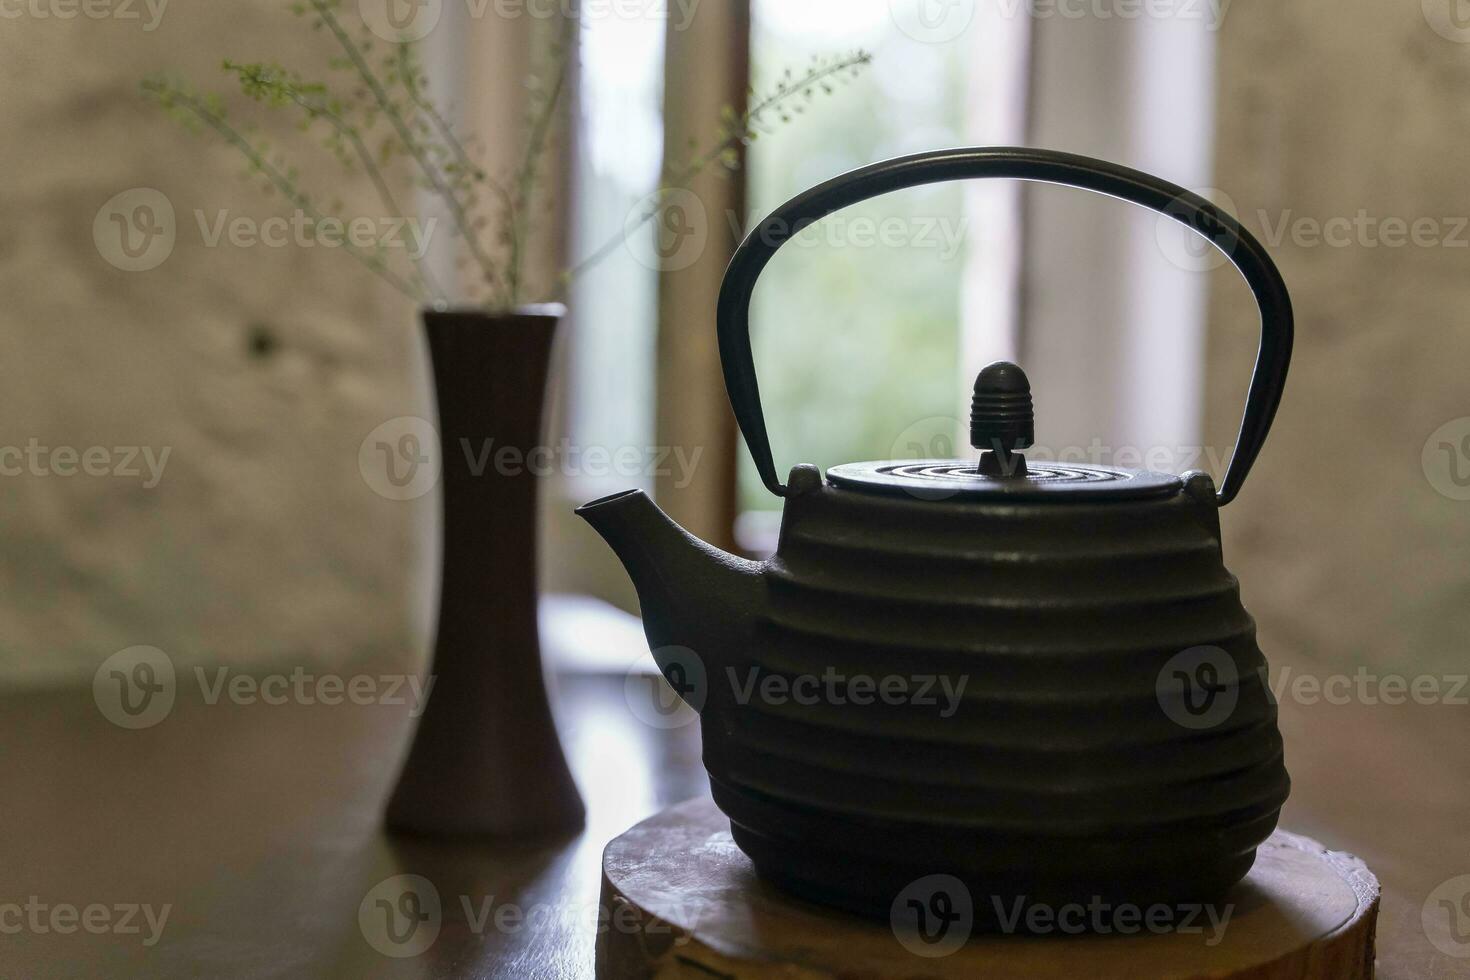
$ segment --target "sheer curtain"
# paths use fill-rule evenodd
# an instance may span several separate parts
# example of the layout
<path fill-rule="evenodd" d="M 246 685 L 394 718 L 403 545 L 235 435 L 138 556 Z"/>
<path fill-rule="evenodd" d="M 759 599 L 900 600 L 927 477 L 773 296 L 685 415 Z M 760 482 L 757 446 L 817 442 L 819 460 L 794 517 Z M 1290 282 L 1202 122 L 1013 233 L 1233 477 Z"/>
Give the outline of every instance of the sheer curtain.
<path fill-rule="evenodd" d="M 1194 468 L 1192 449 L 1201 439 L 1203 356 L 1209 261 L 1190 231 L 1145 210 L 1079 191 L 1030 184 L 1025 190 L 1024 317 L 1019 356 L 1032 381 L 1037 404 L 1037 443 L 1058 452 L 1097 454 L 1096 462 L 1140 466 L 1152 452 L 1156 467 Z M 1031 144 L 1099 157 L 1152 173 L 1209 196 L 1213 125 L 1215 29 L 1208 20 L 1184 15 L 1123 19 L 1093 16 L 1036 18 L 1033 22 L 1027 142 Z"/>

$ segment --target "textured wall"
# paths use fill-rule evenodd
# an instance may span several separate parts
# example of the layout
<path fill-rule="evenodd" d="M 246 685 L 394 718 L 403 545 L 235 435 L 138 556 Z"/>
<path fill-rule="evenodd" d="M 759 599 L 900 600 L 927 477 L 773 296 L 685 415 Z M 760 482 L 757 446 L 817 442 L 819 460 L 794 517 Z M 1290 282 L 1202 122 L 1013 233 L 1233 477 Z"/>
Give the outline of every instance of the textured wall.
<path fill-rule="evenodd" d="M 168 67 L 223 89 L 218 64 L 225 54 L 310 67 L 327 44 L 272 0 L 232 1 L 227 18 L 212 4 L 168 3 L 156 24 L 143 2 L 87 7 L 141 16 L 61 19 L 67 3 L 8 4 L 0 35 L 0 289 L 0 449 L 107 447 L 90 459 L 93 472 L 126 467 L 115 446 L 169 451 L 161 478 L 84 474 L 65 452 L 0 479 L 0 679 L 10 683 L 86 675 L 118 648 L 151 643 L 177 661 L 325 663 L 416 646 L 422 631 L 420 525 L 435 497 L 400 504 L 373 493 L 358 470 L 358 446 L 386 418 L 429 411 L 411 305 L 337 252 L 322 248 L 205 247 L 193 211 L 264 219 L 284 206 L 240 177 L 241 163 L 218 141 L 186 133 L 138 96 L 139 78 Z M 102 258 L 92 232 L 98 210 L 120 191 L 142 186 L 162 191 L 176 211 L 177 242 L 167 261 L 151 271 L 123 272 Z M 305 169 L 303 178 L 371 214 L 372 198 L 330 164 Z"/>
<path fill-rule="evenodd" d="M 1326 0 L 1237 4 L 1229 9 L 1221 38 L 1217 182 L 1255 232 L 1287 226 L 1282 242 L 1269 244 L 1295 297 L 1298 334 L 1288 391 L 1271 438 L 1240 498 L 1224 513 L 1227 558 L 1260 625 L 1263 648 L 1289 650 L 1337 665 L 1367 663 L 1381 670 L 1464 671 L 1470 623 L 1470 486 L 1470 328 L 1470 181 L 1465 173 L 1470 154 L 1470 32 L 1451 18 L 1455 0 L 1342 4 Z M 1208 440 L 1218 446 L 1232 443 L 1256 342 L 1256 323 L 1240 281 L 1224 271 L 1215 274 L 1208 382 Z"/>

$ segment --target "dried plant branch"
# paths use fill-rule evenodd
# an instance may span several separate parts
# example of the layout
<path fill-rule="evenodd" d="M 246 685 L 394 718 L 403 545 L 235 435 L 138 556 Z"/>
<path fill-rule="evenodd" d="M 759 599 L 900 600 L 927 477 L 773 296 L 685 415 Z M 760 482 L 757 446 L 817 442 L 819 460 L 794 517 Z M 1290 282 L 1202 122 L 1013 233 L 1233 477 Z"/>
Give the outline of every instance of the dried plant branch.
<path fill-rule="evenodd" d="M 486 282 L 493 284 L 500 278 L 494 263 L 473 231 L 463 203 L 429 158 L 428 153 L 413 135 L 407 122 L 368 63 L 362 51 L 345 30 L 333 11 L 329 0 L 308 0 L 322 22 L 332 34 L 373 96 L 380 110 L 396 132 L 403 147 L 418 165 L 425 178 L 447 208 L 459 234 L 465 241 Z"/>
<path fill-rule="evenodd" d="M 811 101 L 818 91 L 830 95 L 833 83 L 853 78 L 871 63 L 872 55 L 859 49 L 850 55 L 831 60 L 815 59 L 811 68 L 799 78 L 794 78 L 789 68 L 774 89 L 739 115 L 727 107 L 725 119 L 712 145 L 704 151 L 695 155 L 675 173 L 670 174 L 666 166 L 653 200 L 632 224 L 628 225 L 563 274 L 563 286 L 567 286 L 583 273 L 603 261 L 625 241 L 628 235 L 644 226 L 657 215 L 668 192 L 687 189 L 687 184 L 717 160 L 729 171 L 739 167 L 738 148 L 753 142 L 763 130 L 765 114 L 777 112 L 781 123 L 789 122 L 793 114 L 804 113 L 804 106 L 795 100 Z"/>
<path fill-rule="evenodd" d="M 230 123 L 220 107 L 180 86 L 158 79 L 150 79 L 143 82 L 143 91 L 170 111 L 186 114 L 190 118 L 210 128 L 244 156 L 252 172 L 260 174 L 290 202 L 316 224 L 332 218 L 343 220 L 337 216 L 325 214 L 312 203 L 310 196 L 297 185 L 293 175 L 271 164 L 262 149 L 253 144 Z M 341 246 L 359 262 L 411 300 L 422 303 L 427 300 L 421 285 L 397 274 L 389 266 L 381 245 L 372 251 L 345 240 Z"/>
<path fill-rule="evenodd" d="M 528 234 L 528 215 L 541 161 L 569 72 L 571 42 L 575 21 L 568 19 L 564 22 L 562 35 L 552 53 L 555 65 L 554 80 L 550 94 L 543 98 L 541 105 L 532 114 L 530 130 L 522 162 L 515 176 L 511 219 L 510 291 L 513 303 L 519 299 L 524 244 Z"/>
<path fill-rule="evenodd" d="M 331 126 L 337 138 L 346 142 L 351 149 L 352 159 L 339 151 L 338 156 L 350 169 L 353 157 L 371 181 L 388 217 L 405 218 L 407 214 L 399 205 L 378 162 L 365 143 L 358 128 L 347 120 L 341 105 L 327 96 L 325 86 L 317 83 L 306 83 L 277 66 L 238 63 L 227 60 L 222 64 L 225 71 L 234 73 L 239 79 L 243 93 L 259 101 L 296 105 L 306 113 L 308 123 L 321 119 Z M 424 291 L 441 305 L 447 299 L 435 282 L 424 258 L 411 256 L 417 278 Z M 328 144 L 330 149 L 339 150 L 336 146 Z"/>
<path fill-rule="evenodd" d="M 526 142 L 517 165 L 502 183 L 476 162 L 452 124 L 427 93 L 427 81 L 413 43 L 396 43 L 379 73 L 368 60 L 375 43 L 370 37 L 354 40 L 337 14 L 343 0 L 291 0 L 289 7 L 332 35 L 342 54 L 330 63 L 356 79 L 347 97 L 334 95 L 327 85 L 308 81 L 278 65 L 223 62 L 247 96 L 266 105 L 293 107 L 304 115 L 300 128 L 308 130 L 319 121 L 327 127 L 326 147 L 349 172 L 361 168 L 390 217 L 405 217 L 388 178 L 387 165 L 396 156 L 408 157 L 421 185 L 429 189 L 446 210 L 488 294 L 484 305 L 509 310 L 523 301 L 525 259 L 533 229 L 534 200 L 559 109 L 564 104 L 577 21 L 565 18 L 545 73 L 550 79 L 531 100 Z M 820 92 L 832 92 L 834 83 L 856 75 L 872 58 L 860 51 L 840 58 L 818 59 L 798 78 L 788 69 L 774 88 L 739 115 L 727 107 L 712 145 L 675 168 L 667 162 L 651 204 L 627 227 L 559 277 L 559 289 L 610 255 L 627 237 L 659 214 L 667 193 L 682 188 L 716 162 L 731 172 L 740 166 L 739 149 L 780 123 L 786 123 Z M 266 143 L 254 143 L 228 120 L 220 98 L 156 78 L 143 83 L 145 93 L 192 128 L 207 127 L 244 155 L 250 173 L 258 174 L 314 222 L 341 218 L 323 212 L 297 183 L 295 168 L 271 160 Z M 395 271 L 381 242 L 375 248 L 343 243 L 354 258 L 410 298 L 442 307 L 448 298 L 435 281 L 426 256 L 409 254 L 410 272 Z M 494 244 L 503 251 L 497 259 L 482 231 L 492 220 L 482 210 L 482 193 L 489 191 L 499 211 Z"/>

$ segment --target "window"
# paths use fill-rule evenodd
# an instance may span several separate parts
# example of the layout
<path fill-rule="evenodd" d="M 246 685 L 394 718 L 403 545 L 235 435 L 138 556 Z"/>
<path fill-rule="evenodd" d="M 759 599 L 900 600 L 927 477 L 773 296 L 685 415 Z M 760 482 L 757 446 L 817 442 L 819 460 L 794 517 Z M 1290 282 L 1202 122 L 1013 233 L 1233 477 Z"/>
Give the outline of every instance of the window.
<path fill-rule="evenodd" d="M 980 366 L 999 357 L 1022 359 L 1048 409 L 1046 438 L 1062 445 L 1102 437 L 1159 441 L 1165 415 L 1182 431 L 1195 426 L 1203 280 L 1162 268 L 1149 217 L 1068 189 L 1025 191 L 1013 181 L 971 181 L 899 191 L 829 217 L 785 246 L 763 275 L 752 308 L 753 345 L 778 471 L 797 463 L 963 455 L 967 388 Z M 1147 21 L 1120 27 L 1108 18 L 1032 16 L 1028 5 L 932 4 L 922 0 L 751 0 L 751 80 L 756 93 L 768 91 L 787 67 L 800 73 L 812 58 L 864 48 L 875 56 L 867 71 L 749 148 L 746 215 L 728 215 L 709 237 L 729 246 L 776 205 L 814 184 L 878 159 L 944 146 L 1033 144 L 1097 155 L 1198 185 L 1207 179 L 1207 126 L 1185 127 L 1178 120 L 1208 119 L 1210 36 L 1197 25 Z M 662 143 L 661 104 L 664 85 L 698 85 L 702 78 L 665 80 L 663 19 L 600 17 L 582 22 L 577 198 L 572 254 L 582 258 L 617 234 L 657 184 Z M 571 440 L 577 446 L 655 447 L 657 274 L 625 247 L 579 281 L 571 296 L 575 340 L 568 387 Z M 772 548 L 780 503 L 761 488 L 743 445 L 738 448 L 738 542 L 752 554 Z M 566 480 L 563 498 L 577 501 L 633 485 L 653 488 L 648 474 L 585 474 Z M 1135 404 L 1145 370 L 1151 379 L 1148 404 Z M 1079 250 L 1078 228 L 1101 244 Z M 716 392 L 722 381 L 714 374 L 699 383 Z"/>
<path fill-rule="evenodd" d="M 629 215 L 657 185 L 662 161 L 663 20 L 653 17 L 588 17 L 580 33 L 581 78 L 578 120 L 575 201 L 571 240 L 573 262 L 582 261 L 614 242 L 606 257 L 574 282 L 568 302 L 575 341 L 570 352 L 568 403 L 570 437 L 579 448 L 600 447 L 610 453 L 624 447 L 651 447 L 655 443 L 653 403 L 655 370 L 656 274 L 620 242 Z M 589 466 L 588 472 L 572 474 L 577 499 L 587 499 L 635 486 L 652 491 L 652 478 L 645 472 Z"/>
<path fill-rule="evenodd" d="M 994 233 L 1014 189 L 949 183 L 896 192 L 834 214 L 790 241 L 766 269 L 753 301 L 752 328 L 763 401 L 779 471 L 799 461 L 827 465 L 856 460 L 955 455 L 967 385 L 965 352 L 981 346 L 994 358 L 1011 353 L 1016 241 Z M 985 47 L 1011 44 L 1007 56 L 979 58 L 980 24 L 972 23 L 952 37 L 918 31 L 891 0 L 824 0 L 800 3 L 756 0 L 752 74 L 761 92 L 788 66 L 800 67 L 817 51 L 863 48 L 875 55 L 870 69 L 770 138 L 756 141 L 749 158 L 750 226 L 786 199 L 830 177 L 885 158 L 942 147 L 985 142 L 1016 142 L 1021 100 L 1008 75 L 1024 56 L 1025 25 L 1003 24 L 983 34 Z M 741 455 L 739 540 L 751 552 L 773 548 L 781 503 L 762 487 L 747 456 Z M 980 276 L 989 286 L 979 315 L 967 316 L 967 284 Z"/>

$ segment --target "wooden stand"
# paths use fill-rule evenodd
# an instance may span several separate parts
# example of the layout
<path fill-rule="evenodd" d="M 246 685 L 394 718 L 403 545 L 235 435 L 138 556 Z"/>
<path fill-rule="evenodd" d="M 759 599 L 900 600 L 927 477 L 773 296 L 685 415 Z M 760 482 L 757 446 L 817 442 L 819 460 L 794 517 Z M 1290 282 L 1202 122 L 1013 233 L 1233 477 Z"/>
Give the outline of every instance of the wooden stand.
<path fill-rule="evenodd" d="M 677 805 L 627 831 L 609 844 L 603 855 L 602 906 L 609 912 L 597 939 L 597 976 L 606 980 L 630 978 L 696 978 L 814 980 L 821 978 L 1022 978 L 1026 980 L 1136 980 L 1140 978 L 1234 980 L 1362 980 L 1372 979 L 1379 884 L 1360 859 L 1327 850 L 1310 839 L 1279 831 L 1260 848 L 1254 868 L 1221 905 L 1231 912 L 1222 929 L 1201 915 L 1197 931 L 1131 935 L 975 936 L 948 956 L 920 956 L 904 946 L 888 923 L 861 919 L 792 898 L 760 880 L 730 837 L 728 822 L 708 798 Z"/>

